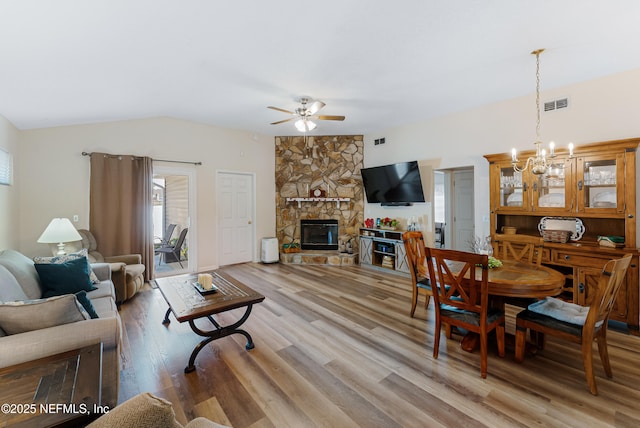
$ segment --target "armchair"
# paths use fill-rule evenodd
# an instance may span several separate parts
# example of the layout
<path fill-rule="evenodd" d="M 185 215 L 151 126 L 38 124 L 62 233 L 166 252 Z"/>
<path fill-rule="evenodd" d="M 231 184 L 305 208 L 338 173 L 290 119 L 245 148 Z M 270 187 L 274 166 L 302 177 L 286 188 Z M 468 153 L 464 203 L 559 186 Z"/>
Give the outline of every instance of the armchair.
<path fill-rule="evenodd" d="M 94 236 L 89 230 L 79 229 L 78 231 L 82 237 L 82 248 L 86 248 L 88 252 L 88 258 L 90 263 L 109 263 L 111 268 L 112 278 L 115 287 L 116 295 L 116 302 L 119 304 L 135 295 L 141 289 L 144 284 L 144 278 L 145 266 L 142 262 L 142 258 L 140 254 L 133 254 L 104 257 L 97 249 L 97 243 Z"/>

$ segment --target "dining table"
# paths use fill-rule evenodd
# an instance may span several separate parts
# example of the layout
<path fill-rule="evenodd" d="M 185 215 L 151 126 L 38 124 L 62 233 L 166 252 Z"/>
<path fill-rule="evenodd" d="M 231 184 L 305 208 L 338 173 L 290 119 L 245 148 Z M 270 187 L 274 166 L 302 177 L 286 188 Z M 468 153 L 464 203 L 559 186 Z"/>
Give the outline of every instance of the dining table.
<path fill-rule="evenodd" d="M 507 259 L 504 259 L 499 267 L 490 268 L 488 272 L 488 290 L 491 303 L 494 307 L 499 307 L 504 310 L 504 305 L 513 299 L 542 299 L 549 296 L 556 296 L 562 293 L 565 282 L 565 275 L 554 269 L 543 265 L 539 265 Z M 473 333 L 466 333 L 461 342 L 462 349 L 470 352 L 477 348 L 478 336 Z M 482 267 L 477 267 L 475 272 L 477 280 L 481 279 Z M 456 264 L 454 263 L 449 266 L 453 273 L 456 273 Z"/>
<path fill-rule="evenodd" d="M 555 296 L 562 293 L 565 282 L 565 275 L 555 269 L 542 265 L 537 265 L 529 263 L 506 259 L 501 261 L 503 266 L 490 268 L 488 274 L 488 288 L 490 296 L 498 296 L 508 298 L 535 298 L 539 299 L 550 296 Z M 476 271 L 476 275 L 480 279 L 481 271 L 479 267 Z"/>

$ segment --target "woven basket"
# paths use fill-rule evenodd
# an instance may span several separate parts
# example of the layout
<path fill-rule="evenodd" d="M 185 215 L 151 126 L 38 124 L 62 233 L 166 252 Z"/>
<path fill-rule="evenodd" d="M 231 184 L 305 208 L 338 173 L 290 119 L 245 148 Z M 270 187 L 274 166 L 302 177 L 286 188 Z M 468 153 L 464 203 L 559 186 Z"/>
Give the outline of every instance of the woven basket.
<path fill-rule="evenodd" d="M 286 247 L 288 248 L 283 248 L 283 253 L 296 253 L 300 252 L 300 248 L 298 247 Z"/>
<path fill-rule="evenodd" d="M 566 230 L 549 230 L 545 229 L 542 233 L 543 239 L 544 241 L 551 242 L 564 243 L 568 242 L 570 235 L 571 237 L 571 232 Z"/>

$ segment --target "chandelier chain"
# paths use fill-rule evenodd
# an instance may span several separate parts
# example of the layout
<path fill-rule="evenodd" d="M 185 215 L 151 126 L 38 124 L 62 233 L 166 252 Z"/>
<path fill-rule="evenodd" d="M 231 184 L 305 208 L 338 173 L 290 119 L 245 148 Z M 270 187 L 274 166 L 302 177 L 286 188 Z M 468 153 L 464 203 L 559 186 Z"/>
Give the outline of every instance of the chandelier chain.
<path fill-rule="evenodd" d="M 540 59 L 540 55 L 541 51 L 540 50 L 535 53 L 536 55 L 536 110 L 537 114 L 536 129 L 536 141 L 540 141 Z"/>

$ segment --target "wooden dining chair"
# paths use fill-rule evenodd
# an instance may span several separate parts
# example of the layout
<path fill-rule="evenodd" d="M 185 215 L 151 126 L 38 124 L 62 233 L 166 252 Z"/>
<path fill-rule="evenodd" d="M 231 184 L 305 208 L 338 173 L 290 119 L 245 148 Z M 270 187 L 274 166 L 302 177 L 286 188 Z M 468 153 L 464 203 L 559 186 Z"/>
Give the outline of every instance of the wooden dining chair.
<path fill-rule="evenodd" d="M 425 294 L 425 301 L 424 306 L 427 310 L 432 293 L 432 290 L 426 266 L 426 249 L 423 237 L 422 232 L 418 231 L 409 231 L 402 234 L 404 244 L 407 262 L 411 276 L 412 298 L 410 314 L 413 318 L 420 292 Z"/>
<path fill-rule="evenodd" d="M 590 306 L 585 307 L 553 298 L 547 298 L 530 306 L 527 310 L 520 312 L 516 318 L 516 351 L 515 358 L 517 362 L 523 362 L 525 350 L 526 330 L 530 329 L 538 332 L 538 344 L 539 348 L 544 348 L 544 335 L 548 334 L 580 344 L 582 349 L 582 355 L 586 378 L 591 393 L 597 396 L 597 390 L 593 368 L 593 340 L 597 341 L 600 357 L 607 377 L 612 378 L 612 373 L 607 348 L 606 335 L 608 319 L 618 292 L 626 274 L 632 255 L 628 254 L 622 258 L 609 261 L 602 270 L 597 287 L 597 293 Z"/>
<path fill-rule="evenodd" d="M 541 265 L 543 252 L 542 250 L 544 242 L 543 238 L 539 236 L 534 236 L 519 234 L 495 234 L 493 239 L 494 245 L 494 254 L 497 259 L 510 259 Z"/>
<path fill-rule="evenodd" d="M 481 376 L 486 379 L 487 374 L 488 332 L 496 331 L 499 357 L 504 357 L 505 349 L 505 316 L 503 311 L 489 306 L 488 281 L 488 256 L 484 255 L 453 250 L 427 248 L 427 264 L 432 285 L 435 311 L 434 349 L 433 354 L 434 358 L 438 358 L 441 324 L 445 324 L 447 338 L 451 338 L 451 327 L 455 326 L 479 335 L 481 360 L 480 366 Z M 475 272 L 478 268 L 480 275 Z"/>
<path fill-rule="evenodd" d="M 540 236 L 535 236 L 520 234 L 495 234 L 493 239 L 494 249 L 494 253 L 498 259 L 504 260 L 509 259 L 532 264 L 540 266 L 542 261 L 544 239 Z M 527 308 L 530 304 L 535 303 L 538 299 L 533 298 L 511 297 L 505 299 L 505 303 L 521 308 Z M 531 336 L 534 341 L 536 337 L 536 333 L 532 331 Z"/>

